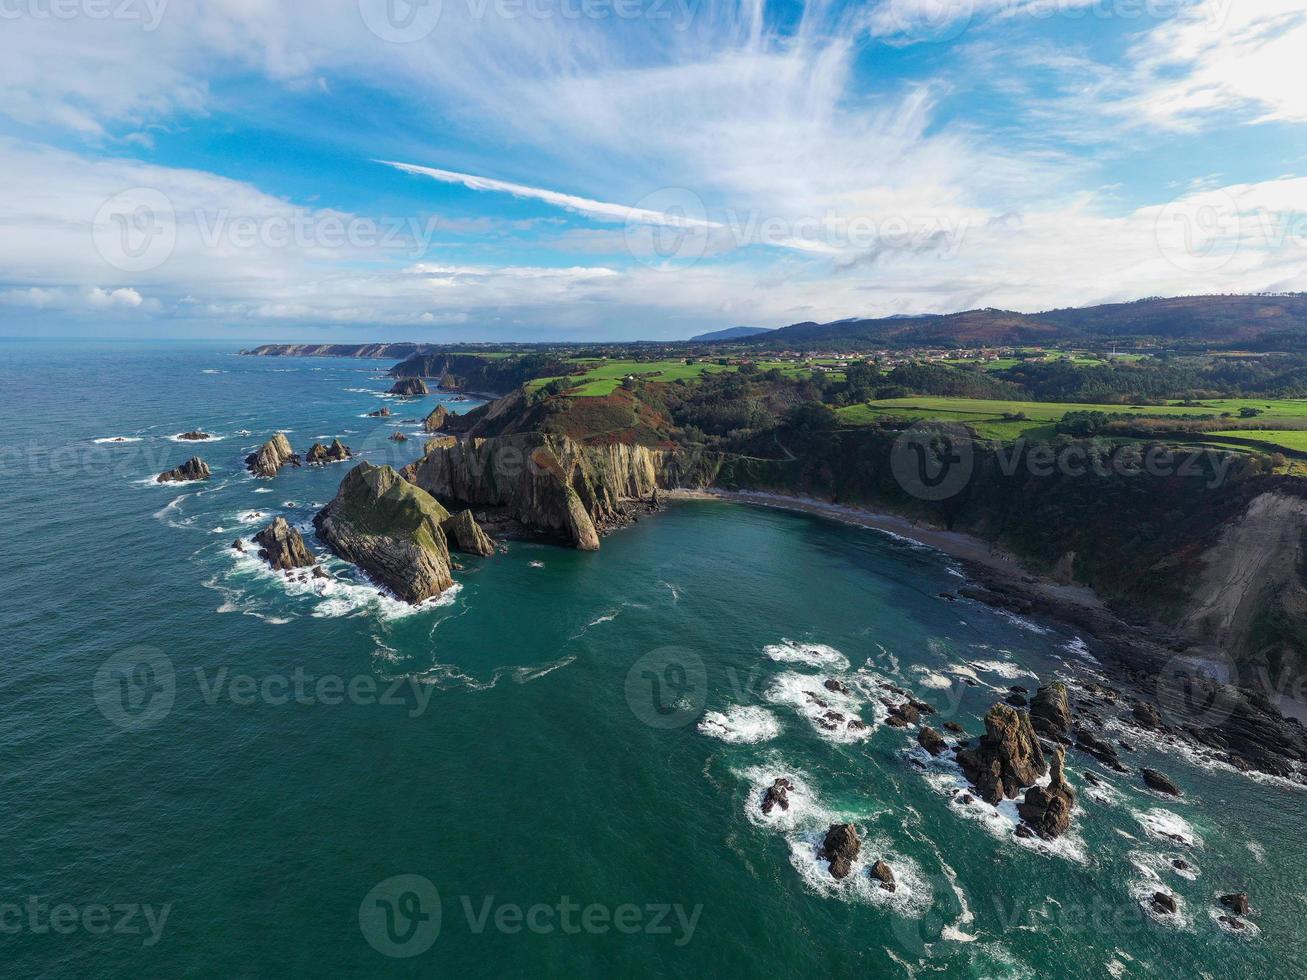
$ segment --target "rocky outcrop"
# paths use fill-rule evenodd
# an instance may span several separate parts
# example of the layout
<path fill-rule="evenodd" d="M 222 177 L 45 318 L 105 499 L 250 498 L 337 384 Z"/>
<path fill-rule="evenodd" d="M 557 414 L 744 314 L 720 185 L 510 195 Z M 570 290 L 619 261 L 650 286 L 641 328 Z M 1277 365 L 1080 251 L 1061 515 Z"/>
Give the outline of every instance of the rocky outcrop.
<path fill-rule="evenodd" d="M 399 379 L 387 392 L 391 394 L 407 397 L 416 397 L 430 394 L 430 390 L 421 378 L 412 377 Z"/>
<path fill-rule="evenodd" d="M 582 550 L 598 550 L 601 531 L 620 525 L 629 517 L 629 502 L 648 500 L 658 485 L 663 453 L 638 446 L 620 445 L 586 446 L 565 437 L 548 436 L 538 433 L 522 433 L 490 439 L 471 439 L 433 451 L 404 470 L 405 477 L 436 497 L 472 506 L 498 508 L 524 527 L 560 538 Z"/>
<path fill-rule="evenodd" d="M 897 887 L 895 878 L 891 868 L 883 859 L 878 859 L 869 870 L 870 877 L 879 882 L 881 888 L 888 892 L 894 893 Z"/>
<path fill-rule="evenodd" d="M 1116 749 L 1085 726 L 1079 726 L 1075 729 L 1074 738 L 1075 746 L 1111 768 L 1119 772 L 1126 772 L 1130 771 L 1121 762 Z"/>
<path fill-rule="evenodd" d="M 1132 712 L 1132 717 L 1140 726 L 1150 730 L 1162 728 L 1162 720 L 1156 708 L 1147 702 L 1140 701 L 1135 703 Z"/>
<path fill-rule="evenodd" d="M 438 405 L 425 419 L 423 425 L 426 432 L 438 432 L 444 427 L 449 416 L 449 414 L 444 405 Z"/>
<path fill-rule="evenodd" d="M 315 442 L 305 455 L 306 462 L 311 465 L 321 465 L 348 460 L 354 455 L 351 449 L 343 444 L 337 437 L 328 448 L 320 443 Z"/>
<path fill-rule="evenodd" d="M 788 792 L 794 789 L 793 783 L 789 779 L 777 777 L 772 786 L 765 791 L 761 806 L 763 814 L 770 814 L 774 808 L 778 807 L 783 811 L 788 811 L 789 805 Z"/>
<path fill-rule="evenodd" d="M 301 461 L 293 451 L 288 439 L 283 433 L 277 433 L 256 452 L 247 456 L 245 462 L 247 467 L 256 477 L 263 478 L 275 477 L 281 468 L 288 463 L 299 466 Z"/>
<path fill-rule="evenodd" d="M 1032 725 L 1037 734 L 1051 741 L 1069 743 L 1071 739 L 1072 718 L 1067 687 L 1063 682 L 1055 682 L 1041 686 L 1031 702 L 1029 712 Z"/>
<path fill-rule="evenodd" d="M 1153 790 L 1164 794 L 1179 797 L 1182 792 L 1171 779 L 1162 773 L 1149 768 L 1143 768 L 1140 773 L 1146 785 Z"/>
<path fill-rule="evenodd" d="M 402 432 L 396 432 L 389 437 L 390 441 L 399 442 L 405 442 L 409 441 L 408 436 Z"/>
<path fill-rule="evenodd" d="M 845 878 L 851 873 L 853 863 L 860 852 L 861 842 L 852 824 L 831 824 L 819 851 L 818 857 L 829 862 L 830 875 L 838 880 Z"/>
<path fill-rule="evenodd" d="M 383 405 L 382 407 L 372 412 L 367 413 L 367 417 L 376 418 L 381 418 L 390 417 L 392 413 L 389 407 Z"/>
<path fill-rule="evenodd" d="M 176 436 L 179 440 L 192 441 L 205 441 L 212 438 L 211 434 L 198 430 L 187 431 Z"/>
<path fill-rule="evenodd" d="M 470 510 L 464 510 L 444 521 L 442 527 L 453 548 L 466 553 L 487 557 L 494 554 L 495 544 L 479 525 Z"/>
<path fill-rule="evenodd" d="M 335 498 L 313 519 L 320 538 L 339 556 L 355 564 L 403 600 L 415 604 L 437 595 L 452 586 L 450 554 L 442 523 L 450 517 L 447 511 L 425 491 L 405 480 L 389 466 L 376 467 L 364 461 L 346 475 Z"/>
<path fill-rule="evenodd" d="M 1245 893 L 1235 893 L 1219 896 L 1219 903 L 1239 915 L 1246 916 L 1250 914 L 1250 907 L 1249 896 Z"/>
<path fill-rule="evenodd" d="M 986 731 L 976 748 L 958 752 L 957 761 L 981 798 L 993 806 L 1004 799 L 1016 797 L 1024 787 L 1032 786 L 1048 769 L 1042 749 L 1034 731 L 1028 714 L 1001 703 L 993 706 L 985 716 Z"/>
<path fill-rule="evenodd" d="M 1063 748 L 1058 747 L 1053 750 L 1050 762 L 1050 783 L 1045 787 L 1036 785 L 1027 790 L 1023 803 L 1018 804 L 1018 812 L 1023 821 L 1041 838 L 1048 840 L 1058 837 L 1068 829 L 1077 794 L 1066 780 L 1064 772 L 1065 753 Z"/>
<path fill-rule="evenodd" d="M 255 540 L 260 546 L 259 557 L 267 561 L 272 568 L 278 570 L 314 567 L 318 563 L 307 547 L 300 532 L 289 525 L 284 517 L 277 517 L 274 521 L 255 536 Z"/>
<path fill-rule="evenodd" d="M 197 457 L 193 457 L 174 469 L 160 473 L 156 479 L 158 483 L 177 482 L 186 482 L 207 480 L 212 476 L 209 467 L 203 460 Z"/>
<path fill-rule="evenodd" d="M 1177 913 L 1178 906 L 1175 897 L 1165 892 L 1159 892 L 1154 893 L 1151 903 L 1155 911 L 1161 914 L 1168 915 Z"/>
<path fill-rule="evenodd" d="M 937 757 L 947 751 L 947 744 L 941 735 L 932 727 L 926 726 L 918 732 L 918 744 L 932 756 Z"/>

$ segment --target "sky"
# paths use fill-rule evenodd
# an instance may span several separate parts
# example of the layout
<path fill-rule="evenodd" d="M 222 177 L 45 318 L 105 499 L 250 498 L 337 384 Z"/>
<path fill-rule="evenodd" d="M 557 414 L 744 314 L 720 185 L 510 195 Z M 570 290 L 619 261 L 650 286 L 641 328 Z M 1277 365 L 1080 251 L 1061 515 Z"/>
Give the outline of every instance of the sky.
<path fill-rule="evenodd" d="M 659 340 L 724 328 L 997 307 L 1028 312 L 1161 295 L 1307 290 L 1307 0 L 864 0 L 860 3 L 676 0 L 0 0 L 0 335 L 213 338 L 290 342 Z"/>

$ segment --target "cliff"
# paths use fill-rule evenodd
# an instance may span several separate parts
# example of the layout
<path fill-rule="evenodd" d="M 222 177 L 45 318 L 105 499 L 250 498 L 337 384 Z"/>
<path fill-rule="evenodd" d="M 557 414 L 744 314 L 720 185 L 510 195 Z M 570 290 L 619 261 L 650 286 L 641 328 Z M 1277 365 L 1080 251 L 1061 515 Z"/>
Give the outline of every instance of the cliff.
<path fill-rule="evenodd" d="M 321 356 L 367 358 L 402 359 L 421 351 L 430 350 L 430 345 L 403 342 L 398 343 L 342 344 L 267 344 L 246 350 L 241 350 L 239 354 L 249 356 Z"/>
<path fill-rule="evenodd" d="M 451 515 L 425 491 L 404 480 L 389 466 L 376 467 L 364 461 L 347 474 L 333 500 L 313 520 L 319 536 L 337 555 L 355 564 L 403 600 L 415 604 L 439 594 L 453 585 L 449 548 L 442 525 Z"/>

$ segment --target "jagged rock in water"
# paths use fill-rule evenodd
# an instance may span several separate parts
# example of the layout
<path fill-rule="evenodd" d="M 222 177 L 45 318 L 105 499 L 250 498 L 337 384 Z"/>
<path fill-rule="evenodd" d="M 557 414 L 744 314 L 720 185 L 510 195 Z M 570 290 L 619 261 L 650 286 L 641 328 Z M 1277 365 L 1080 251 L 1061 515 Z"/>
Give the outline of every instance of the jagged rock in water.
<path fill-rule="evenodd" d="M 764 794 L 762 805 L 762 812 L 769 815 L 773 809 L 778 806 L 784 811 L 789 810 L 788 792 L 794 789 L 793 783 L 785 778 L 777 778 Z"/>
<path fill-rule="evenodd" d="M 1076 798 L 1075 791 L 1066 780 L 1064 774 L 1065 752 L 1061 747 L 1055 747 L 1050 762 L 1051 779 L 1047 787 L 1035 786 L 1027 790 L 1024 801 L 1018 805 L 1018 813 L 1039 837 L 1047 840 L 1056 838 L 1068 829 Z"/>
<path fill-rule="evenodd" d="M 428 387 L 420 377 L 401 378 L 389 389 L 388 393 L 406 397 L 424 396 L 430 394 Z"/>
<path fill-rule="evenodd" d="M 829 862 L 830 875 L 837 879 L 843 879 L 851 873 L 852 864 L 860 852 L 861 844 L 855 829 L 851 824 L 832 824 L 829 829 L 818 853 L 818 857 Z"/>
<path fill-rule="evenodd" d="M 244 542 L 239 539 L 237 539 L 232 542 L 231 548 L 244 554 L 245 550 Z"/>
<path fill-rule="evenodd" d="M 408 436 L 401 432 L 396 432 L 389 437 L 390 441 L 400 442 L 404 442 L 408 441 Z"/>
<path fill-rule="evenodd" d="M 1158 710 L 1150 704 L 1140 701 L 1135 704 L 1132 712 L 1134 720 L 1141 726 L 1148 729 L 1157 729 L 1163 726 Z"/>
<path fill-rule="evenodd" d="M 248 469 L 257 477 L 268 478 L 276 476 L 281 467 L 289 463 L 299 467 L 300 459 L 293 451 L 287 437 L 282 433 L 277 433 L 256 452 L 247 456 L 245 461 Z"/>
<path fill-rule="evenodd" d="M 1039 735 L 1052 741 L 1069 742 L 1072 723 L 1067 686 L 1061 682 L 1055 682 L 1041 686 L 1031 702 L 1029 712 L 1033 728 Z"/>
<path fill-rule="evenodd" d="M 1025 708 L 1028 704 L 1027 698 L 1019 693 L 1013 692 L 1006 695 L 1005 702 L 1009 705 L 1018 708 Z"/>
<path fill-rule="evenodd" d="M 1029 715 L 999 702 L 985 716 L 986 731 L 976 748 L 958 752 L 957 761 L 981 798 L 993 806 L 1005 798 L 1015 798 L 1022 788 L 1033 785 L 1048 769 L 1038 738 L 1032 727 Z"/>
<path fill-rule="evenodd" d="M 174 482 L 186 482 L 207 480 L 212 476 L 209 467 L 203 460 L 197 457 L 193 457 L 176 468 L 160 473 L 156 479 L 159 483 Z"/>
<path fill-rule="evenodd" d="M 1219 901 L 1222 905 L 1239 915 L 1246 916 L 1250 914 L 1250 907 L 1249 896 L 1245 893 L 1234 893 L 1220 896 Z"/>
<path fill-rule="evenodd" d="M 178 435 L 177 438 L 181 440 L 192 441 L 203 441 L 211 439 L 211 435 L 200 430 L 192 430 Z"/>
<path fill-rule="evenodd" d="M 464 510 L 444 521 L 442 527 L 453 547 L 462 552 L 488 557 L 494 554 L 495 544 L 479 525 L 470 510 Z"/>
<path fill-rule="evenodd" d="M 1075 746 L 1105 764 L 1119 772 L 1130 771 L 1121 763 L 1116 749 L 1083 726 L 1075 729 Z"/>
<path fill-rule="evenodd" d="M 1156 892 L 1152 899 L 1152 905 L 1155 910 L 1162 914 L 1174 914 L 1177 910 L 1177 904 L 1175 898 L 1170 894 L 1163 892 Z"/>
<path fill-rule="evenodd" d="M 1148 768 L 1143 768 L 1140 773 L 1146 785 L 1155 791 L 1177 797 L 1182 795 L 1180 790 L 1172 780 L 1161 772 Z"/>
<path fill-rule="evenodd" d="M 921 729 L 918 734 L 918 744 L 932 755 L 936 757 L 947 751 L 947 744 L 941 735 L 931 727 L 927 726 Z"/>
<path fill-rule="evenodd" d="M 961 735 L 965 733 L 965 731 L 961 725 L 955 722 L 950 721 L 943 724 L 944 729 L 954 734 Z"/>
<path fill-rule="evenodd" d="M 353 457 L 353 451 L 337 438 L 332 441 L 330 447 L 325 447 L 320 443 L 314 443 L 305 456 L 305 461 L 311 465 L 323 465 L 328 463 L 344 461 Z"/>
<path fill-rule="evenodd" d="M 307 548 L 300 532 L 288 524 L 284 517 L 277 517 L 274 521 L 255 536 L 255 540 L 260 546 L 259 557 L 267 561 L 273 569 L 282 570 L 311 567 L 316 564 L 316 559 Z"/>
<path fill-rule="evenodd" d="M 451 516 L 432 496 L 403 479 L 389 466 L 379 467 L 363 462 L 346 475 L 335 498 L 313 519 L 319 535 L 338 556 L 353 562 L 403 600 L 415 604 L 437 595 L 453 585 L 448 544 L 441 524 Z"/>
<path fill-rule="evenodd" d="M 830 691 L 847 695 L 851 693 L 848 687 L 837 679 L 829 678 L 823 681 L 823 686 Z"/>
<path fill-rule="evenodd" d="M 891 893 L 896 890 L 896 881 L 891 868 L 883 859 L 878 859 L 869 870 L 870 876 L 879 882 L 882 889 Z"/>
<path fill-rule="evenodd" d="M 426 418 L 423 423 L 424 429 L 428 432 L 436 432 L 441 430 L 444 426 L 448 418 L 449 414 L 444 405 L 438 405 Z"/>
<path fill-rule="evenodd" d="M 367 413 L 367 417 L 379 418 L 390 417 L 392 413 L 389 407 L 383 405 L 380 409 Z"/>

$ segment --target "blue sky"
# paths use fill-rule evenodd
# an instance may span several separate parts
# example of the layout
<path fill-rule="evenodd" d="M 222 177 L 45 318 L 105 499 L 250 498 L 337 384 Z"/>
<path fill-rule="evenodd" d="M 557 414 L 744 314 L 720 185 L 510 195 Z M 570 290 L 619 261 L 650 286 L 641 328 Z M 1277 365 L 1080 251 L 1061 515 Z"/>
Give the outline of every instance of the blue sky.
<path fill-rule="evenodd" d="M 996 306 L 1029 311 L 1154 295 L 1307 289 L 1307 0 L 882 0 L 858 4 L 640 0 L 65 0 L 3 0 L 0 12 L 0 334 L 230 337 L 245 340 L 514 340 L 675 338 L 722 327 Z"/>

